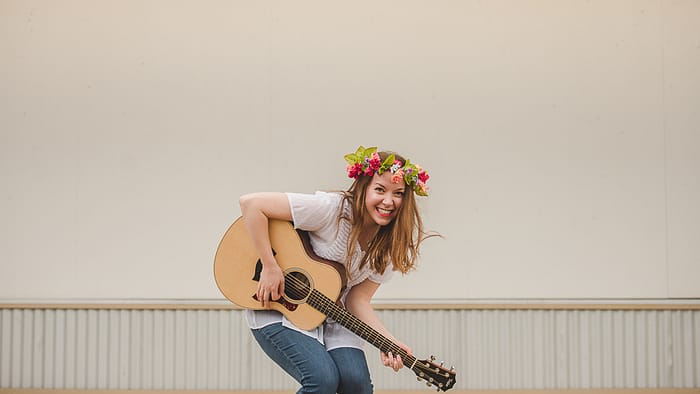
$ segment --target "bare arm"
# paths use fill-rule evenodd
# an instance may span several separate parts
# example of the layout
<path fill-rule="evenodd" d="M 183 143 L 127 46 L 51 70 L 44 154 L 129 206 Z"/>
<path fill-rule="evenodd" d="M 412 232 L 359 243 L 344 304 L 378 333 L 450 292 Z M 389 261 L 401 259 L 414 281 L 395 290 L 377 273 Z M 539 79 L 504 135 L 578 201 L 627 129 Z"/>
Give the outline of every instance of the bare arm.
<path fill-rule="evenodd" d="M 366 279 L 359 284 L 352 287 L 346 298 L 346 306 L 348 311 L 392 341 L 411 354 L 411 349 L 396 338 L 386 329 L 371 305 L 370 302 L 380 285 L 368 279 Z M 397 371 L 403 367 L 403 363 L 399 355 L 386 354 L 381 352 L 382 363 L 387 366 Z"/>
<path fill-rule="evenodd" d="M 270 300 L 277 300 L 284 292 L 284 279 L 283 274 L 273 255 L 268 230 L 268 219 L 292 220 L 291 209 L 287 197 L 284 193 L 272 193 L 265 192 L 248 194 L 241 196 L 239 202 L 243 219 L 254 246 L 260 258 L 263 268 L 260 278 L 257 295 L 264 308 L 270 307 Z"/>

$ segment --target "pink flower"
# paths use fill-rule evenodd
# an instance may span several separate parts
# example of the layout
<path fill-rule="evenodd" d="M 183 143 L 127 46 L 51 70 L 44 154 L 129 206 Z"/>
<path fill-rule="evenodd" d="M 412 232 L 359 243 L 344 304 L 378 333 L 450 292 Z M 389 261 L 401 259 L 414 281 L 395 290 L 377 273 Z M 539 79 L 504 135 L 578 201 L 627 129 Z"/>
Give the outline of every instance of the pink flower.
<path fill-rule="evenodd" d="M 373 152 L 369 161 L 369 168 L 370 168 L 374 171 L 376 171 L 380 168 L 381 164 L 381 160 L 377 152 Z"/>
<path fill-rule="evenodd" d="M 391 179 L 392 183 L 397 184 L 401 182 L 404 176 L 404 172 L 402 169 L 398 169 L 392 176 Z"/>
<path fill-rule="evenodd" d="M 417 190 L 419 195 L 427 196 L 429 191 L 429 187 L 424 183 L 422 182 L 418 182 L 417 185 L 416 184 L 418 190 Z"/>

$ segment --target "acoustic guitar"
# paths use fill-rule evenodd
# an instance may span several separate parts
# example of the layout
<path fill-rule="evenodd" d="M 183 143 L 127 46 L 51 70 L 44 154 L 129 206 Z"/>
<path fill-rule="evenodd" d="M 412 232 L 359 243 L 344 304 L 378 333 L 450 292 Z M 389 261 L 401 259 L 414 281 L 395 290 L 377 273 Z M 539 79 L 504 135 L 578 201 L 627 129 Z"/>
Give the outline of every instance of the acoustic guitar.
<path fill-rule="evenodd" d="M 389 339 L 344 309 L 338 301 L 345 284 L 345 269 L 341 264 L 320 258 L 313 252 L 306 232 L 294 230 L 291 223 L 278 220 L 269 220 L 269 234 L 274 255 L 284 274 L 286 290 L 280 299 L 271 303 L 270 309 L 279 311 L 298 327 L 307 330 L 315 328 L 329 317 L 383 352 L 400 355 L 404 365 L 413 371 L 420 380 L 440 391 L 448 391 L 456 382 L 456 372 L 434 363 L 434 356 L 427 360 L 418 360 Z M 238 218 L 225 233 L 217 249 L 214 264 L 214 276 L 218 287 L 225 297 L 240 307 L 256 310 L 264 310 L 257 296 L 257 288 L 262 266 L 242 218 Z"/>

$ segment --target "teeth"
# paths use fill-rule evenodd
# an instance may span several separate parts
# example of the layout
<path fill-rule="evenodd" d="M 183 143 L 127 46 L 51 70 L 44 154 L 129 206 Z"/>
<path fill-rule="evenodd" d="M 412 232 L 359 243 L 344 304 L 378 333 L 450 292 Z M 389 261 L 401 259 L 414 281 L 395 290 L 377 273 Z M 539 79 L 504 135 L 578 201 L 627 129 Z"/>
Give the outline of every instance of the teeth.
<path fill-rule="evenodd" d="M 385 214 L 391 214 L 392 211 L 383 209 L 382 208 L 378 208 L 379 212 Z"/>

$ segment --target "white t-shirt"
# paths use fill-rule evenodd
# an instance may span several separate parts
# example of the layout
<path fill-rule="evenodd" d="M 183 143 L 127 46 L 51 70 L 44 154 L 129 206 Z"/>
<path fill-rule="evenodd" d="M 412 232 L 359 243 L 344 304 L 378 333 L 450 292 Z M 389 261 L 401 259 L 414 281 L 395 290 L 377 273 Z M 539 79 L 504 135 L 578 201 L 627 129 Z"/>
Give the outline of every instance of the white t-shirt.
<path fill-rule="evenodd" d="M 351 217 L 351 207 L 347 204 L 343 204 L 343 196 L 339 193 L 316 192 L 312 194 L 287 193 L 292 215 L 294 228 L 309 232 L 311 245 L 317 255 L 323 258 L 346 265 L 347 245 L 350 236 L 351 224 L 346 220 L 337 221 L 342 208 L 346 217 Z M 362 348 L 364 341 L 353 333 L 341 326 L 335 321 L 328 319 L 321 325 L 315 329 L 308 331 L 301 330 L 295 326 L 280 313 L 275 311 L 256 311 L 248 310 L 246 314 L 250 328 L 256 329 L 281 321 L 284 325 L 318 339 L 329 350 L 340 347 L 347 347 Z M 349 275 L 346 291 L 341 296 L 343 300 L 350 288 L 368 278 L 374 282 L 381 284 L 388 282 L 393 275 L 392 265 L 388 266 L 383 274 L 375 273 L 367 263 L 360 271 L 359 265 L 364 254 L 357 243 L 350 264 Z"/>

